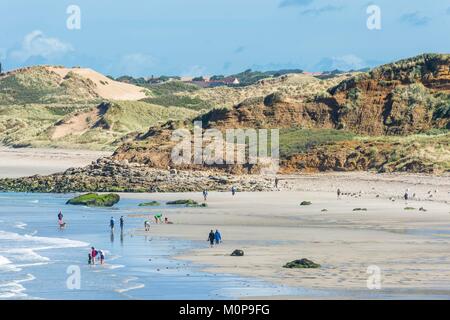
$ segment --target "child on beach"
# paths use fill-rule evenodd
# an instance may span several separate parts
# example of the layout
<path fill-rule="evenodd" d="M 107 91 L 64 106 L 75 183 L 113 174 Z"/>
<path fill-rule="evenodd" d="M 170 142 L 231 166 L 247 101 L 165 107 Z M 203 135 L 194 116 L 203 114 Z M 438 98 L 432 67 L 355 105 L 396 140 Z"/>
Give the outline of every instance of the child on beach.
<path fill-rule="evenodd" d="M 91 247 L 91 254 L 90 254 L 92 258 L 92 263 L 94 266 L 95 262 L 95 258 L 97 255 L 97 249 L 96 251 L 94 247 Z"/>
<path fill-rule="evenodd" d="M 92 257 L 90 252 L 88 255 L 88 265 L 91 265 L 92 263 Z"/>
<path fill-rule="evenodd" d="M 104 263 L 105 258 L 105 254 L 104 254 L 103 250 L 101 250 L 99 251 L 100 259 L 100 264 L 103 265 Z"/>
<path fill-rule="evenodd" d="M 167 217 L 165 217 L 164 222 L 166 224 L 173 224 L 173 222 L 169 221 Z"/>

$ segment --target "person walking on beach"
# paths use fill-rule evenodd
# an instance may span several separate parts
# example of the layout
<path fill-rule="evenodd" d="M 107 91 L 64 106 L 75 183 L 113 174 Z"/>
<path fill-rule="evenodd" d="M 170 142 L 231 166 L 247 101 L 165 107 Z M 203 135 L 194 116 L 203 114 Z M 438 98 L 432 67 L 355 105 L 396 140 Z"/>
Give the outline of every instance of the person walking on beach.
<path fill-rule="evenodd" d="M 205 188 L 203 191 L 204 202 L 205 201 L 207 201 L 208 192 Z"/>
<path fill-rule="evenodd" d="M 146 232 L 150 231 L 150 221 L 146 220 L 144 223 L 145 230 Z"/>
<path fill-rule="evenodd" d="M 278 185 L 279 181 L 278 177 L 275 177 L 275 188 L 278 189 Z"/>
<path fill-rule="evenodd" d="M 214 245 L 215 238 L 215 234 L 213 230 L 211 230 L 208 236 L 207 242 L 208 240 L 210 243 L 210 244 L 211 249 Z"/>
<path fill-rule="evenodd" d="M 88 265 L 91 265 L 92 263 L 92 257 L 91 253 L 88 253 Z"/>
<path fill-rule="evenodd" d="M 111 217 L 110 222 L 110 227 L 112 233 L 114 230 L 115 221 L 113 217 Z"/>
<path fill-rule="evenodd" d="M 341 195 L 341 191 L 338 187 L 337 192 L 337 199 L 339 200 Z"/>
<path fill-rule="evenodd" d="M 95 265 L 95 259 L 97 255 L 97 249 L 96 251 L 94 247 L 91 247 L 91 251 L 90 255 L 92 258 L 92 264 Z"/>
<path fill-rule="evenodd" d="M 409 197 L 408 191 L 409 190 L 407 190 L 404 195 L 404 198 L 407 205 Z"/>
<path fill-rule="evenodd" d="M 121 230 L 122 233 L 123 231 L 124 224 L 124 220 L 123 216 L 121 216 L 119 221 Z"/>
<path fill-rule="evenodd" d="M 215 238 L 215 244 L 218 245 L 222 240 L 222 238 L 220 232 L 216 229 L 214 236 Z"/>
<path fill-rule="evenodd" d="M 57 218 L 58 216 L 58 221 L 62 221 L 63 219 L 63 215 L 61 211 L 60 210 L 58 214 Z"/>
<path fill-rule="evenodd" d="M 232 186 L 231 190 L 232 194 L 232 196 L 235 196 L 236 192 L 236 190 L 235 186 Z"/>

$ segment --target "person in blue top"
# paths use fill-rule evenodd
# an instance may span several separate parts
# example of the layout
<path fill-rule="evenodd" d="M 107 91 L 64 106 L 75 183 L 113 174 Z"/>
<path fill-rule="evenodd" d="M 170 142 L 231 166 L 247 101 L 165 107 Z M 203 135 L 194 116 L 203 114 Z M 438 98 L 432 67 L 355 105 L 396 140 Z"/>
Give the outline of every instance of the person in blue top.
<path fill-rule="evenodd" d="M 111 231 L 115 231 L 114 230 L 115 221 L 113 217 L 111 217 L 110 221 L 110 225 Z"/>
<path fill-rule="evenodd" d="M 222 239 L 221 236 L 220 232 L 216 229 L 215 233 L 214 234 L 215 243 L 216 245 L 220 243 Z"/>

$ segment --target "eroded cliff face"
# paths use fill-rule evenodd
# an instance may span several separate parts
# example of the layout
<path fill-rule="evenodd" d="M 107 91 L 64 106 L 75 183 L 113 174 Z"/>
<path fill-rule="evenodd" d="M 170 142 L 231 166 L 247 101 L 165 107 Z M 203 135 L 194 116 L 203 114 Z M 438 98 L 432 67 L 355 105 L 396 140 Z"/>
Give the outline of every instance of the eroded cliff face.
<path fill-rule="evenodd" d="M 215 128 L 223 131 L 230 128 L 288 128 L 343 129 L 368 137 L 396 136 L 402 137 L 435 129 L 450 129 L 450 116 L 447 107 L 450 103 L 450 57 L 445 55 L 423 55 L 416 57 L 379 67 L 368 73 L 358 75 L 342 82 L 326 92 L 313 96 L 302 96 L 290 97 L 277 92 L 264 97 L 248 99 L 230 109 L 215 109 L 196 119 L 202 121 L 204 128 Z M 388 139 L 376 142 L 368 140 L 349 141 L 316 146 L 304 153 L 291 156 L 282 160 L 282 170 L 289 172 L 298 171 L 359 170 L 431 172 L 446 171 L 447 152 L 450 148 L 448 134 L 440 141 L 428 140 L 439 149 L 428 150 L 430 154 L 436 155 L 443 154 L 442 159 L 438 160 L 417 153 L 421 147 L 424 151 L 428 142 L 423 143 L 419 146 L 407 140 L 398 142 Z M 168 167 L 189 170 L 211 170 L 212 166 L 194 165 L 175 165 L 171 159 L 171 152 L 175 144 L 171 139 L 173 130 L 180 128 L 192 129 L 192 122 L 169 122 L 162 126 L 150 129 L 148 133 L 139 137 L 134 141 L 121 145 L 113 155 L 113 159 L 145 164 L 149 166 L 164 169 Z M 213 166 L 213 168 L 235 173 L 250 173 L 257 170 L 257 166 Z M 406 154 L 398 156 L 397 151 Z M 439 161 L 440 166 L 433 165 Z"/>
<path fill-rule="evenodd" d="M 318 94 L 314 97 L 301 97 L 291 98 L 278 93 L 272 94 L 264 98 L 258 98 L 250 99 L 239 104 L 230 110 L 215 110 L 204 117 L 208 122 L 209 127 L 231 128 L 236 127 L 270 127 L 285 128 L 290 127 L 346 129 L 359 134 L 370 135 L 404 135 L 421 132 L 434 128 L 450 128 L 449 117 L 436 116 L 436 111 L 441 105 L 450 104 L 450 61 L 448 57 L 443 55 L 424 55 L 418 57 L 379 67 L 368 73 L 358 75 L 342 82 L 325 93 Z"/>

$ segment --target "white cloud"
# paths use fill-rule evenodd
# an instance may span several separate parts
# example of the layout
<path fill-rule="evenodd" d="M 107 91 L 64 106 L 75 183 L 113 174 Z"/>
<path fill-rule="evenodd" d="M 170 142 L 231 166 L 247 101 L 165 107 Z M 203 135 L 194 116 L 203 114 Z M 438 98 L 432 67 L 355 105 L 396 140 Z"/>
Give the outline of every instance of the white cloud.
<path fill-rule="evenodd" d="M 124 75 L 137 76 L 141 76 L 150 74 L 152 70 L 155 66 L 157 62 L 153 56 L 147 54 L 139 53 L 130 53 L 132 54 L 127 54 L 121 57 L 119 62 L 117 68 L 114 68 L 114 71 L 120 74 Z"/>
<path fill-rule="evenodd" d="M 184 72 L 182 72 L 182 76 L 183 76 L 190 77 L 188 76 L 196 77 L 205 75 L 206 69 L 205 67 L 197 65 L 195 65 L 190 67 Z"/>
<path fill-rule="evenodd" d="M 5 60 L 7 55 L 7 53 L 6 49 L 2 48 L 0 48 L 0 60 Z"/>
<path fill-rule="evenodd" d="M 361 69 L 367 67 L 367 62 L 357 56 L 352 54 L 345 55 L 336 57 L 326 58 L 322 59 L 316 66 L 316 69 L 323 71 L 329 71 L 338 69 L 344 71 Z"/>
<path fill-rule="evenodd" d="M 35 30 L 25 36 L 20 47 L 17 49 L 11 51 L 8 56 L 12 59 L 17 61 L 21 63 L 26 62 L 29 58 L 34 57 L 40 57 L 45 59 L 49 59 L 62 56 L 74 50 L 71 44 L 63 42 L 57 38 L 47 37 L 41 30 Z"/>

